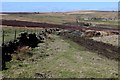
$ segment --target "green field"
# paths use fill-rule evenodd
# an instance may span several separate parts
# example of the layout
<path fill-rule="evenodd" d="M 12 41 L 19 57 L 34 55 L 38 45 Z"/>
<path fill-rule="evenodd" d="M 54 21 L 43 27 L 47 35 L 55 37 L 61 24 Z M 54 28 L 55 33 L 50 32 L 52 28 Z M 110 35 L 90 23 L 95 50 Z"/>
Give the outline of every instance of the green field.
<path fill-rule="evenodd" d="M 113 60 L 107 59 L 106 57 L 96 54 L 98 53 L 92 52 L 72 41 L 68 39 L 63 39 L 62 37 L 52 34 L 50 34 L 48 39 L 43 43 L 39 43 L 38 46 L 38 47 L 31 49 L 25 49 L 24 47 L 23 51 L 18 52 L 18 54 L 13 54 L 12 57 L 13 57 L 11 61 L 6 63 L 8 69 L 2 71 L 4 77 L 9 78 L 39 78 L 42 76 L 40 76 L 41 74 L 49 78 L 53 77 L 54 78 L 118 78 L 118 62 Z M 17 57 L 19 57 L 25 60 L 17 60 L 16 61 Z M 8 28 L 4 28 L 9 31 L 6 32 L 12 31 Z M 19 28 L 19 31 L 23 29 Z M 7 37 L 9 36 L 10 38 L 9 34 Z"/>

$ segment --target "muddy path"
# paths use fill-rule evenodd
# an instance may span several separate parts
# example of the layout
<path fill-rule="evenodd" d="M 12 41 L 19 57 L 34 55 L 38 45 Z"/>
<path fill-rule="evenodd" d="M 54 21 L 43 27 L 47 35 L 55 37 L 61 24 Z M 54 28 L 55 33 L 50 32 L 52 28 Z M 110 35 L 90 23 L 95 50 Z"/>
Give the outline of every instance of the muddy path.
<path fill-rule="evenodd" d="M 73 41 L 81 46 L 83 46 L 89 50 L 90 51 L 97 53 L 99 55 L 101 55 L 109 59 L 116 60 L 116 61 L 120 61 L 119 55 L 120 53 L 119 54 L 119 49 L 120 47 L 118 46 L 114 46 L 111 44 L 104 43 L 102 42 L 96 41 L 92 39 L 81 37 L 67 33 L 62 34 L 61 32 L 61 37 L 62 35 L 63 39 L 69 39 Z"/>

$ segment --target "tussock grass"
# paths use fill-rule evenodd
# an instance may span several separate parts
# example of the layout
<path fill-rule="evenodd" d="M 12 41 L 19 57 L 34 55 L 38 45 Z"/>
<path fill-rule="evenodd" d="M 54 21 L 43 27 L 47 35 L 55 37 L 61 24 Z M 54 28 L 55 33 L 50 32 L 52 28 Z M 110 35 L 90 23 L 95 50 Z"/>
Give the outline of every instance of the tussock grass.
<path fill-rule="evenodd" d="M 117 78 L 118 76 L 118 62 L 113 60 L 107 59 L 107 58 L 97 54 L 89 51 L 83 47 L 74 42 L 70 40 L 65 40 L 58 36 L 54 35 L 52 35 L 52 38 L 54 38 L 54 41 L 47 39 L 45 43 L 39 44 L 39 46 L 32 50 L 32 52 L 34 55 L 28 59 L 27 59 L 23 61 L 18 61 L 12 60 L 12 61 L 7 63 L 9 67 L 9 69 L 3 71 L 5 77 L 14 78 L 22 78 L 24 77 L 28 78 L 32 78 L 36 77 L 35 74 L 45 74 L 50 75 L 47 77 L 62 78 Z M 50 56 L 46 56 L 40 57 L 40 55 L 44 55 L 45 54 Z"/>

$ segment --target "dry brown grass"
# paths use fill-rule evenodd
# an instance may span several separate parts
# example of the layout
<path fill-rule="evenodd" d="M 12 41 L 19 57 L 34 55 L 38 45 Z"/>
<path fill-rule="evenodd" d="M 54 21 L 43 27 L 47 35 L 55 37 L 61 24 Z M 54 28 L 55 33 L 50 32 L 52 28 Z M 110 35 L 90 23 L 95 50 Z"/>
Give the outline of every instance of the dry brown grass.
<path fill-rule="evenodd" d="M 76 22 L 76 18 L 80 17 L 80 16 L 84 17 L 88 16 L 93 17 L 91 16 L 96 17 L 101 18 L 99 17 L 106 18 L 112 18 L 116 17 L 117 18 L 118 17 L 118 13 L 116 12 L 103 12 L 89 11 L 73 11 L 71 12 L 59 12 L 55 13 L 51 12 L 47 13 L 33 14 L 17 14 L 3 15 L 2 18 L 5 19 L 7 19 L 20 20 L 27 21 L 40 22 L 44 22 L 57 24 L 61 24 L 69 22 Z M 106 24 L 110 24 L 108 23 L 106 23 Z M 104 23 L 105 25 L 105 21 Z M 99 22 L 100 24 L 100 21 Z"/>
<path fill-rule="evenodd" d="M 106 43 L 111 44 L 115 46 L 120 46 L 118 45 L 119 43 L 118 39 L 119 41 L 119 35 L 110 35 L 108 36 L 97 37 L 93 37 L 92 39 L 98 41 Z"/>

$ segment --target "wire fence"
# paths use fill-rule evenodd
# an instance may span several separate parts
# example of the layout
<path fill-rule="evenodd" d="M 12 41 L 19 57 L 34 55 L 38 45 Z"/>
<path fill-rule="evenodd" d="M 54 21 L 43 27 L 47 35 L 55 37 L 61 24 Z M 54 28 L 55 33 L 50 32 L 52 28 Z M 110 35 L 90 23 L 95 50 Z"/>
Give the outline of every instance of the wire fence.
<path fill-rule="evenodd" d="M 42 30 L 43 29 L 37 28 L 29 28 L 23 27 L 25 28 L 21 28 L 15 27 L 17 28 L 13 27 L 15 28 L 11 27 L 3 27 L 1 33 L 3 34 L 1 35 L 2 39 L 1 38 L 2 42 L 1 40 L 2 44 L 3 44 L 12 40 L 18 39 L 16 38 L 19 37 L 21 32 L 27 32 L 28 34 L 33 33 L 39 34 Z"/>

